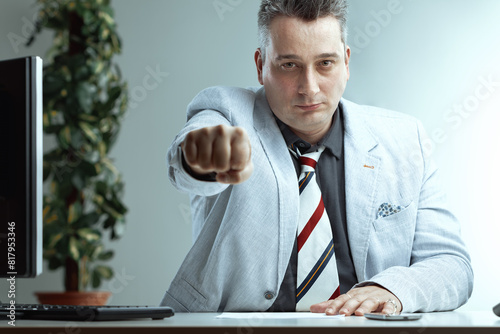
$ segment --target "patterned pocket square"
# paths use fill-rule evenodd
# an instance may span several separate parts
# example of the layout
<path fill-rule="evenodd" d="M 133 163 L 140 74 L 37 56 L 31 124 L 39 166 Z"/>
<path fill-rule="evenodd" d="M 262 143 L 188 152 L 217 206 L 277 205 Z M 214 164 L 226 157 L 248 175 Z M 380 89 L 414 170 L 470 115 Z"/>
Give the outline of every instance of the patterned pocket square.
<path fill-rule="evenodd" d="M 398 206 L 388 203 L 382 203 L 378 209 L 377 218 L 381 218 L 390 216 L 399 212 L 403 209 L 402 207 L 398 205 Z"/>

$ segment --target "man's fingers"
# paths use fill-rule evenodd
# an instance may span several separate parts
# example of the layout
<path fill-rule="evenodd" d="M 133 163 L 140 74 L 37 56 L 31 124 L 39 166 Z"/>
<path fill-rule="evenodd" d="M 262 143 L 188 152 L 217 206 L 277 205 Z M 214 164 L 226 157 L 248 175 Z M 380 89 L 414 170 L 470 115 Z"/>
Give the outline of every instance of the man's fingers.
<path fill-rule="evenodd" d="M 379 312 L 386 314 L 401 313 L 401 304 L 395 295 L 394 295 L 387 290 L 378 286 L 366 286 L 368 287 L 355 288 L 340 296 L 333 300 L 325 301 L 311 306 L 310 308 L 311 312 L 320 313 L 325 313 L 328 315 L 342 314 L 348 316 L 354 314 L 358 316 L 362 316 L 366 313 Z"/>
<path fill-rule="evenodd" d="M 397 305 L 395 301 L 392 302 L 389 300 L 385 302 L 382 310 L 381 313 L 386 314 L 395 314 L 399 313 L 399 310 L 397 309 Z"/>
<path fill-rule="evenodd" d="M 189 133 L 186 137 L 181 146 L 183 152 L 184 158 L 186 161 L 190 166 L 197 162 L 197 146 L 191 133 Z"/>
<path fill-rule="evenodd" d="M 230 142 L 225 136 L 219 136 L 214 139 L 213 143 L 212 150 L 213 151 L 211 164 L 215 172 L 225 172 L 230 170 L 231 147 Z"/>
<path fill-rule="evenodd" d="M 349 299 L 341 306 L 337 312 L 338 314 L 342 314 L 348 316 L 352 315 L 366 299 L 365 300 L 366 297 L 362 295 L 356 295 Z"/>
<path fill-rule="evenodd" d="M 345 302 L 343 306 L 340 307 L 338 314 L 343 314 L 349 316 L 353 314 L 358 316 L 362 316 L 366 313 L 376 312 L 380 309 L 381 303 L 379 298 L 375 296 L 371 295 L 363 294 L 357 294 L 350 299 Z"/>
<path fill-rule="evenodd" d="M 339 311 L 342 306 L 352 297 L 346 294 L 343 294 L 333 300 L 330 300 L 315 304 L 310 307 L 311 312 L 318 313 L 325 313 L 329 315 L 339 314 Z"/>
<path fill-rule="evenodd" d="M 364 315 L 366 313 L 376 312 L 380 309 L 381 303 L 379 299 L 374 297 L 372 297 L 363 301 L 361 304 L 354 312 L 355 315 L 360 316 Z"/>
<path fill-rule="evenodd" d="M 189 132 L 182 145 L 183 152 L 186 163 L 196 172 L 202 174 L 211 172 L 212 166 L 212 141 L 209 127 Z"/>
<path fill-rule="evenodd" d="M 183 152 L 185 161 L 194 172 L 198 174 L 207 174 L 214 172 L 220 175 L 216 178 L 218 182 L 235 184 L 240 183 L 249 178 L 253 170 L 253 166 L 251 162 L 251 147 L 249 138 L 246 132 L 243 128 L 224 125 L 203 128 L 189 132 L 181 145 Z"/>
<path fill-rule="evenodd" d="M 198 138 L 196 145 L 197 145 L 197 159 L 195 165 L 205 172 L 211 172 L 213 169 L 212 159 L 213 151 L 213 146 L 211 141 L 206 140 L 202 140 L 202 138 Z"/>
<path fill-rule="evenodd" d="M 250 160 L 250 163 L 242 170 L 237 171 L 235 170 L 231 170 L 227 172 L 225 172 L 217 173 L 216 178 L 217 182 L 229 184 L 238 184 L 243 182 L 247 180 L 251 175 L 253 171 L 253 164 Z"/>
<path fill-rule="evenodd" d="M 332 301 L 328 300 L 330 301 L 326 301 L 316 304 L 315 304 L 310 307 L 310 311 L 314 313 L 325 313 L 327 308 L 331 306 L 330 305 Z"/>
<path fill-rule="evenodd" d="M 231 138 L 231 149 L 230 170 L 242 170 L 249 164 L 251 157 L 251 148 L 248 136 L 245 130 L 239 127 L 235 127 L 233 134 Z"/>

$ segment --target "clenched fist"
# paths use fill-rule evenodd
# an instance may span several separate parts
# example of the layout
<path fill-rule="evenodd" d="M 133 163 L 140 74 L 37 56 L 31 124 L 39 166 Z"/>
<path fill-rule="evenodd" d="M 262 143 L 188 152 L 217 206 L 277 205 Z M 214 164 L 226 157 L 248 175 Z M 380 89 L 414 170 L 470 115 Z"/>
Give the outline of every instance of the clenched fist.
<path fill-rule="evenodd" d="M 190 131 L 181 145 L 185 160 L 194 173 L 203 175 L 215 172 L 217 181 L 221 183 L 232 184 L 236 184 L 244 182 L 250 177 L 253 170 L 253 165 L 251 159 L 251 147 L 249 138 L 246 132 L 243 128 L 224 125 L 212 126 Z"/>

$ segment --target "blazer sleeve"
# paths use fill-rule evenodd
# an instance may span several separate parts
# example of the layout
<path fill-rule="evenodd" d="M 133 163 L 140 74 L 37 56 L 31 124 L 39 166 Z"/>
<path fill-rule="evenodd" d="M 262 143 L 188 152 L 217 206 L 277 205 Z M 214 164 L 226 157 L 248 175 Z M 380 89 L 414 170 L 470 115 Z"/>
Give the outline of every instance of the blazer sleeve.
<path fill-rule="evenodd" d="M 473 287 L 473 272 L 468 252 L 460 236 L 460 226 L 458 220 L 447 208 L 445 195 L 442 189 L 437 168 L 425 150 L 426 136 L 422 126 L 419 121 L 418 130 L 422 158 L 424 163 L 424 170 L 418 202 L 417 219 L 415 232 L 409 267 L 397 266 L 391 267 L 377 274 L 367 281 L 358 283 L 355 287 L 377 284 L 389 290 L 399 298 L 402 304 L 404 312 L 425 312 L 453 310 L 464 304 L 471 295 Z"/>

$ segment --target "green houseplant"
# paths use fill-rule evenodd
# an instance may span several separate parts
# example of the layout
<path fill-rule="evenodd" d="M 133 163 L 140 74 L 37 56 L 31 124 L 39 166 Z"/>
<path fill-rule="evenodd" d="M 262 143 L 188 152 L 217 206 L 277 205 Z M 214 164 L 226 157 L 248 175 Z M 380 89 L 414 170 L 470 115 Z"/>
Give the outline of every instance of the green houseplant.
<path fill-rule="evenodd" d="M 44 73 L 43 116 L 44 134 L 55 137 L 56 147 L 44 154 L 43 170 L 45 187 L 43 216 L 44 224 L 44 256 L 50 270 L 64 268 L 65 291 L 84 291 L 89 287 L 98 288 L 104 279 L 110 279 L 113 275 L 113 270 L 102 262 L 111 259 L 114 251 L 105 249 L 103 240 L 109 236 L 111 240 L 119 238 L 124 230 L 126 207 L 122 202 L 123 182 L 119 172 L 108 155 L 117 137 L 127 105 L 127 87 L 120 74 L 118 67 L 113 64 L 112 57 L 122 50 L 109 0 L 38 0 L 39 12 L 35 31 L 28 44 L 32 42 L 38 32 L 44 29 L 54 30 L 54 42 L 45 60 Z"/>

